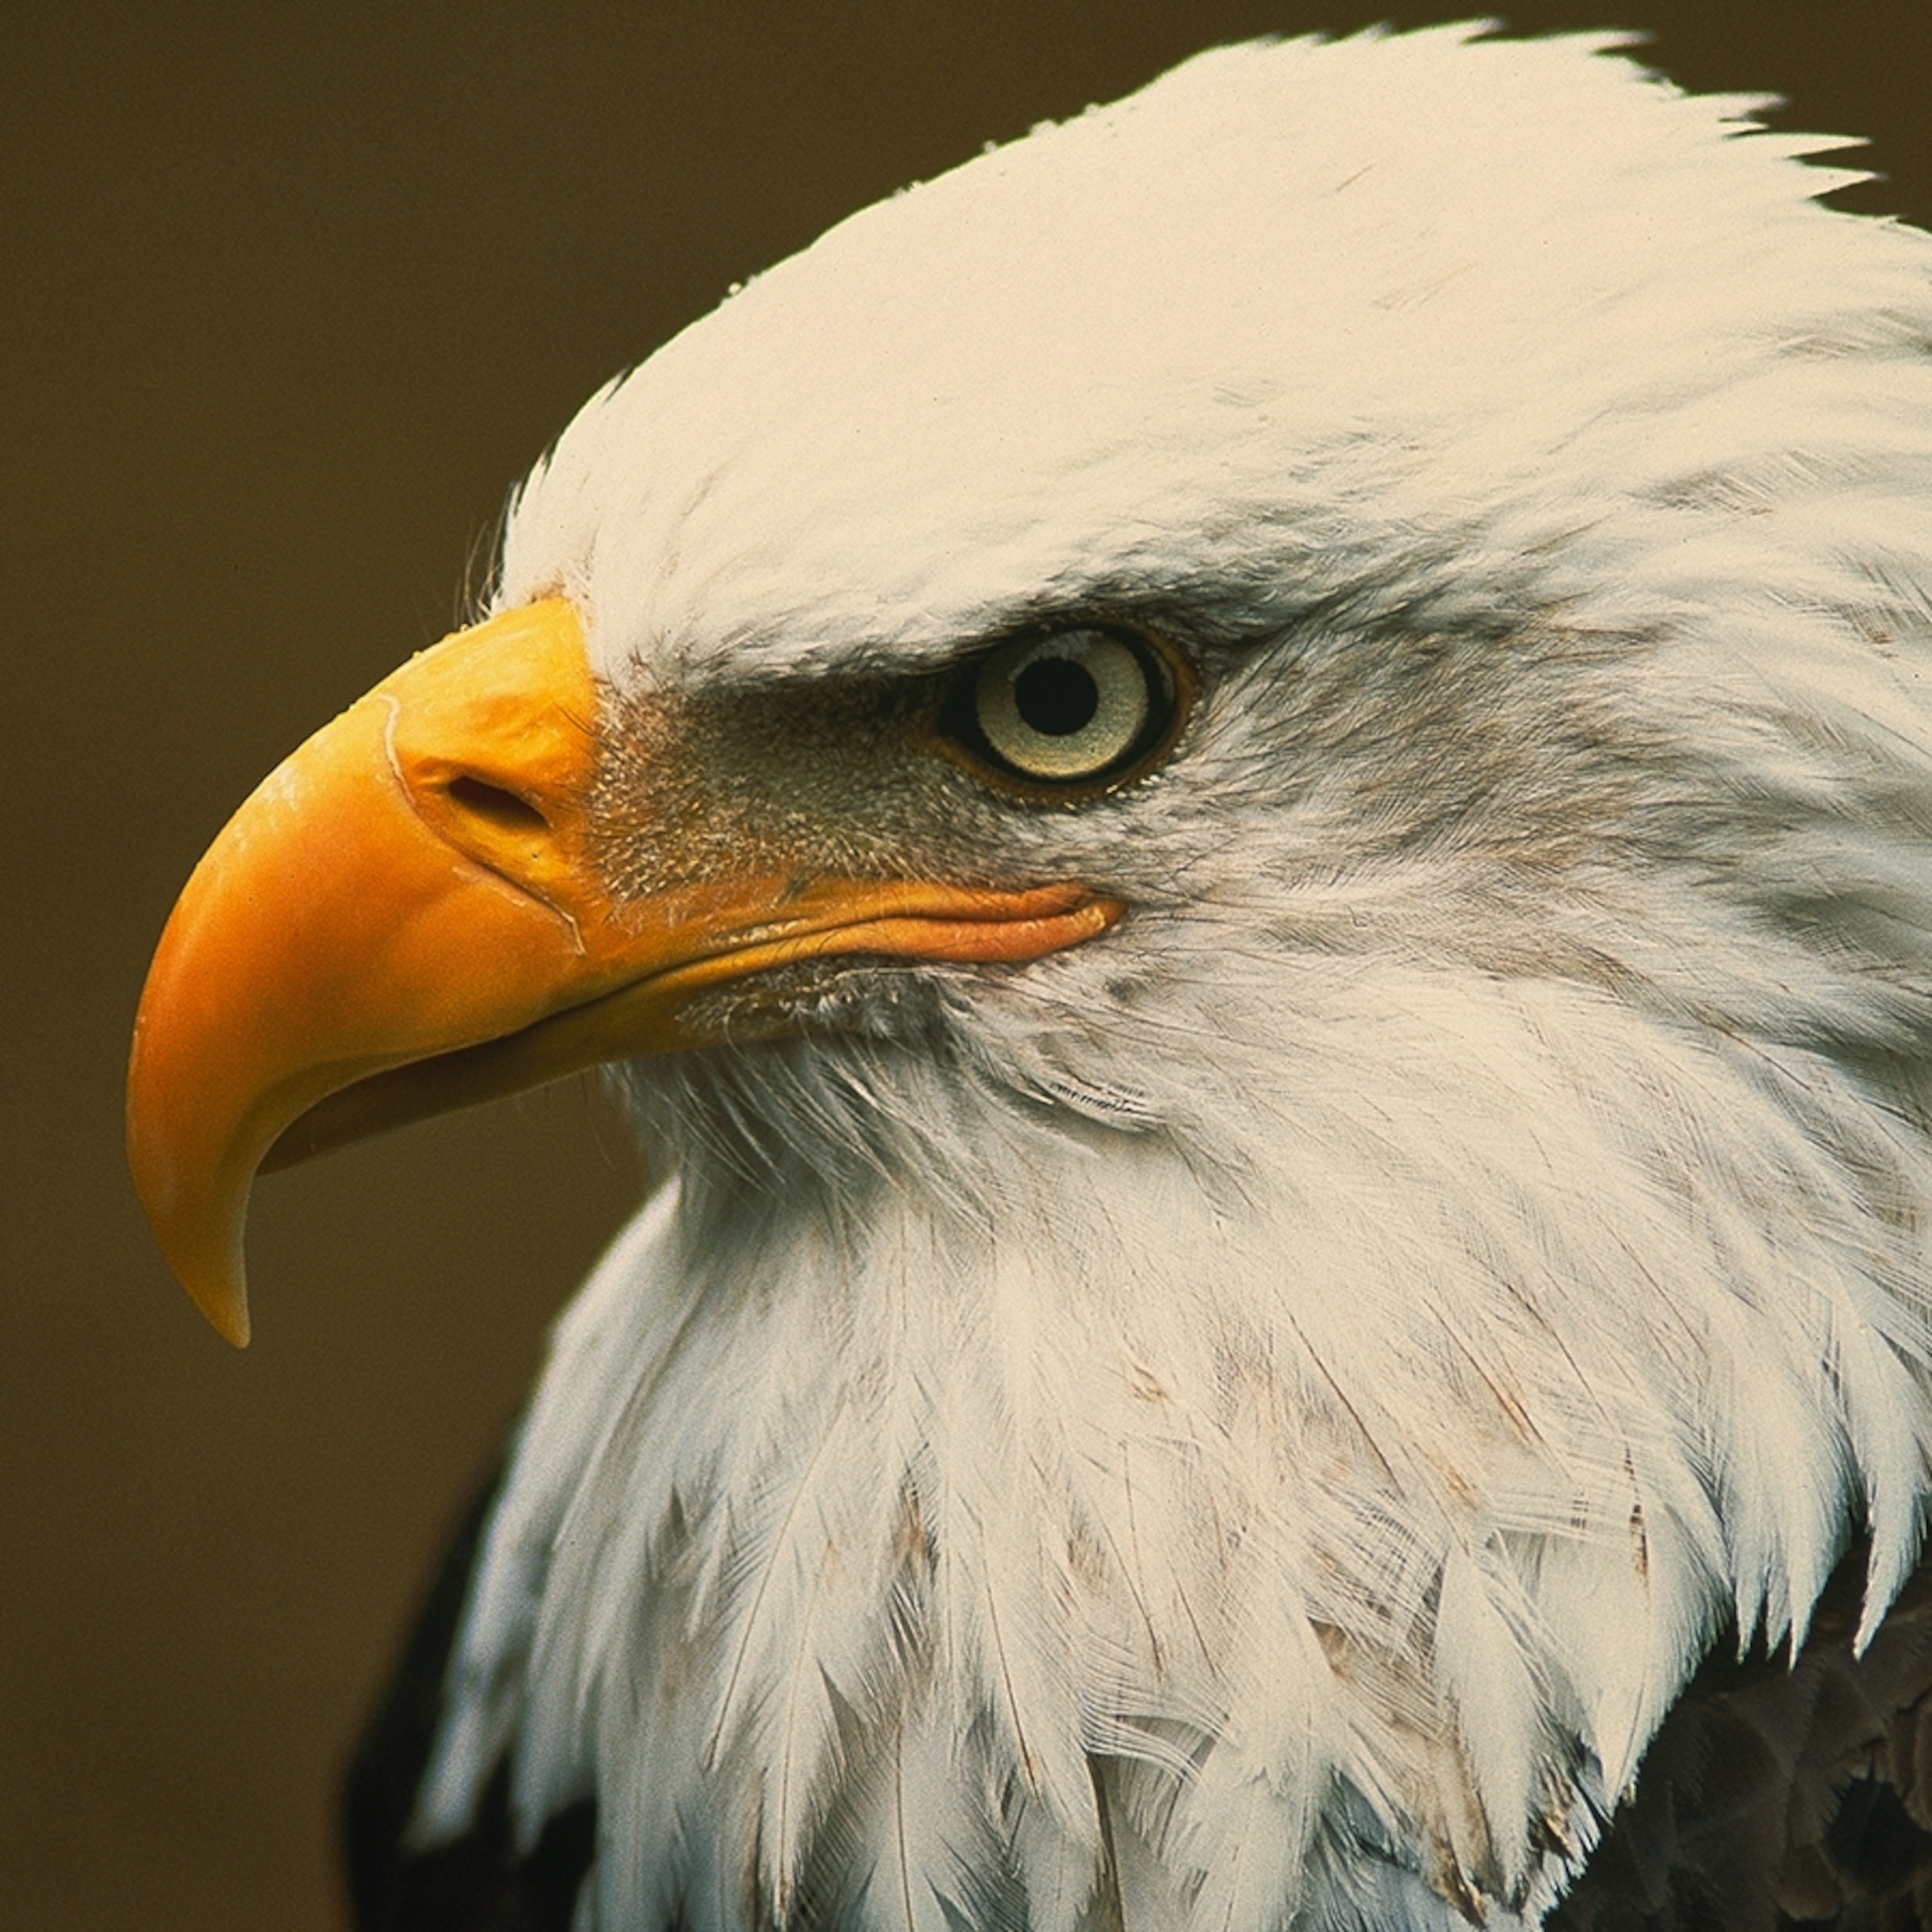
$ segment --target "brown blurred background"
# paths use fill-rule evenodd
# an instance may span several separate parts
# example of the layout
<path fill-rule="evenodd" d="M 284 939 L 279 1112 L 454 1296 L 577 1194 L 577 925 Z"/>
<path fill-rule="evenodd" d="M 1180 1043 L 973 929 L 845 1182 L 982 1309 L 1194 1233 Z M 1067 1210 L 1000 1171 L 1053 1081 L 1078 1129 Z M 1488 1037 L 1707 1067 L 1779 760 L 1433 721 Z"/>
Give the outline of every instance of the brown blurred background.
<path fill-rule="evenodd" d="M 238 1356 L 204 1328 L 151 1248 L 122 1173 L 118 1089 L 147 952 L 197 854 L 260 774 L 397 660 L 448 628 L 484 562 L 504 490 L 592 388 L 847 212 L 1047 118 L 1126 91 L 1202 44 L 1270 30 L 1350 29 L 1378 16 L 1373 0 L 1206 0 L 1126 7 L 1059 0 L 710 4 L 47 7 L 12 19 L 0 56 L 0 566 L 12 723 L 4 761 L 4 1294 L 0 1326 L 0 1923 L 29 1928 L 320 1928 L 341 1924 L 330 1816 L 334 1773 L 454 1506 L 530 1382 L 546 1324 L 640 1186 L 622 1130 L 585 1083 L 414 1130 L 262 1185 L 251 1238 L 257 1339 Z M 1932 212 L 1932 7 L 1776 0 L 1523 4 L 1519 26 L 1632 24 L 1654 30 L 1653 58 L 1687 86 L 1783 91 L 1786 124 L 1870 134 L 1887 182 L 1840 198 L 1866 209 Z M 1407 22 L 1476 8 L 1394 8 Z"/>

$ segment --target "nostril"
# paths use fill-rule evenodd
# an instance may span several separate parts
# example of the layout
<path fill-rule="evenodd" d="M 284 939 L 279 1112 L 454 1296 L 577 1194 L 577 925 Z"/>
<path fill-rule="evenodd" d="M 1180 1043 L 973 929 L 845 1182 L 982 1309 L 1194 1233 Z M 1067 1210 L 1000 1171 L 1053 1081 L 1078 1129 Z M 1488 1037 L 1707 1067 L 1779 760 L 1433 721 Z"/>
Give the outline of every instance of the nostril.
<path fill-rule="evenodd" d="M 548 830 L 548 823 L 542 813 L 520 794 L 465 774 L 449 782 L 447 794 L 454 804 L 501 830 L 520 835 Z"/>

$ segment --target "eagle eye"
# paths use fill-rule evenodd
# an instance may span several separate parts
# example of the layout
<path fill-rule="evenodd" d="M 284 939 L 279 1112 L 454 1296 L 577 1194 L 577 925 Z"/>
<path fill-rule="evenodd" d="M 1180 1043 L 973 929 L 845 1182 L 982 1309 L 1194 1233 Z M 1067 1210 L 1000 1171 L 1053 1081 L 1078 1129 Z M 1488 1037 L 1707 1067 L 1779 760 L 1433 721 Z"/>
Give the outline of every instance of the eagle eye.
<path fill-rule="evenodd" d="M 1078 785 L 1121 776 L 1168 740 L 1177 712 L 1177 680 L 1163 653 L 1141 634 L 1119 627 L 1090 626 L 1028 634 L 995 648 L 970 669 L 954 710 L 955 734 L 998 773 L 1040 784 Z"/>

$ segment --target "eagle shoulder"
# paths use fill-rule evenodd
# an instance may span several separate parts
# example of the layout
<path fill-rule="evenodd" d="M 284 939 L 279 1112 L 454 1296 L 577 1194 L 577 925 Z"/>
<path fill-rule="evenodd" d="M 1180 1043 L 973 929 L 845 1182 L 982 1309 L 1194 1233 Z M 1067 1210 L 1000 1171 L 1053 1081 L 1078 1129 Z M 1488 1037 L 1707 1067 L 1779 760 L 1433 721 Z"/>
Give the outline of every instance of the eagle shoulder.
<path fill-rule="evenodd" d="M 1842 1560 L 1818 1604 L 1808 1641 L 1794 1664 L 1783 1651 L 1738 1656 L 1735 1630 L 1713 1648 L 1680 1696 L 1647 1752 L 1634 1792 L 1615 1815 L 1587 1868 L 1548 1922 L 1550 1932 L 1776 1932 L 1801 1925 L 1912 1932 L 1932 1922 L 1932 1562 L 1922 1561 L 1863 1652 L 1856 1646 L 1868 1554 L 1862 1545 Z"/>

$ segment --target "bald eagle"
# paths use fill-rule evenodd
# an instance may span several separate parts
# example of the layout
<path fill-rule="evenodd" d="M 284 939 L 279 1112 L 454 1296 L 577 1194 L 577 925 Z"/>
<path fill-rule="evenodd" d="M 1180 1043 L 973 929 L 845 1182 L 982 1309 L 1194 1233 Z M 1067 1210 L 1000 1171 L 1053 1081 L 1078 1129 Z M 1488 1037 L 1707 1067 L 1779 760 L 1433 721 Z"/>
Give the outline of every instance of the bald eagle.
<path fill-rule="evenodd" d="M 217 1328 L 245 1340 L 242 1222 L 254 1174 L 386 1124 L 609 1064 L 660 1178 L 557 1327 L 547 1370 L 418 1646 L 431 1689 L 392 1712 L 358 1788 L 357 1881 L 368 1924 L 1338 1932 L 1920 1922 L 1928 1901 L 1932 1582 L 1917 1576 L 1932 1432 L 1932 238 L 1822 206 L 1823 142 L 1763 131 L 1749 99 L 1686 97 L 1592 36 L 1519 41 L 1462 27 L 1228 48 L 848 220 L 595 397 L 520 490 L 482 620 L 410 662 L 270 776 L 196 872 L 160 945 L 136 1034 L 129 1100 L 133 1168 L 162 1247 Z"/>

